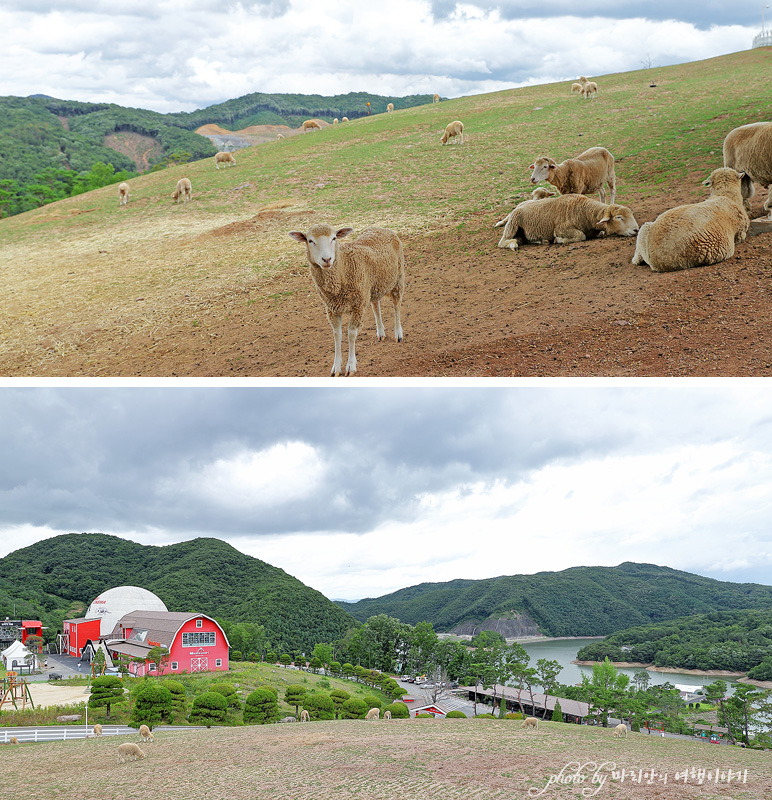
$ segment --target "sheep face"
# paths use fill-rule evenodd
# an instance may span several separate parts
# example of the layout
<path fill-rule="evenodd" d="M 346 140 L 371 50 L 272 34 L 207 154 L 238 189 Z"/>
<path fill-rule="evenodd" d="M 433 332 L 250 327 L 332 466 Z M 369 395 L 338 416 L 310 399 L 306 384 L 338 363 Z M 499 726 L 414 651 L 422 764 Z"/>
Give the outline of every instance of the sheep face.
<path fill-rule="evenodd" d="M 557 167 L 557 163 L 554 159 L 546 157 L 540 157 L 529 167 L 532 171 L 530 182 L 533 184 L 543 181 L 548 180 L 551 172 L 553 170 Z"/>
<path fill-rule="evenodd" d="M 305 242 L 308 263 L 324 270 L 331 269 L 335 261 L 335 249 L 337 239 L 343 238 L 352 232 L 353 228 L 342 228 L 335 231 L 328 225 L 318 225 L 313 227 L 305 234 L 295 231 L 288 233 L 292 238 L 298 241 Z"/>
<path fill-rule="evenodd" d="M 599 236 L 610 236 L 615 235 L 629 237 L 634 236 L 638 233 L 639 227 L 630 209 L 624 206 L 614 205 L 607 206 L 603 215 L 594 225 L 595 229 L 599 231 Z"/>
<path fill-rule="evenodd" d="M 745 172 L 738 172 L 731 168 L 724 167 L 714 170 L 708 178 L 702 183 L 711 189 L 711 195 L 718 194 L 725 194 L 728 190 L 731 192 L 741 187 L 742 181 L 746 174 Z"/>

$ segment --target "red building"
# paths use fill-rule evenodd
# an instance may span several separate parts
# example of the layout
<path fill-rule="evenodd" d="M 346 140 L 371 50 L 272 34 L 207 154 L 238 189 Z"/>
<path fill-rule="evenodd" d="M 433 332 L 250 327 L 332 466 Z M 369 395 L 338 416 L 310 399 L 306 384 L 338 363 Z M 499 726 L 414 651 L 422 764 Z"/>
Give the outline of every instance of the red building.
<path fill-rule="evenodd" d="M 105 645 L 113 658 L 120 655 L 135 659 L 143 659 L 143 663 L 134 661 L 128 664 L 130 673 L 137 676 L 158 675 L 157 665 L 148 658 L 149 651 L 155 646 L 167 648 L 171 654 L 162 674 L 214 671 L 227 671 L 229 667 L 228 655 L 229 643 L 223 630 L 215 620 L 203 614 L 195 613 L 152 611 L 133 611 L 123 616 L 111 635 L 103 638 Z"/>
<path fill-rule="evenodd" d="M 22 644 L 26 644 L 27 640 L 29 636 L 38 636 L 42 638 L 42 622 L 38 620 L 22 620 L 21 624 L 22 636 Z"/>
<path fill-rule="evenodd" d="M 68 619 L 63 621 L 63 630 L 62 653 L 67 655 L 80 657 L 85 646 L 89 640 L 98 641 L 100 634 L 100 619 L 81 619 Z"/>

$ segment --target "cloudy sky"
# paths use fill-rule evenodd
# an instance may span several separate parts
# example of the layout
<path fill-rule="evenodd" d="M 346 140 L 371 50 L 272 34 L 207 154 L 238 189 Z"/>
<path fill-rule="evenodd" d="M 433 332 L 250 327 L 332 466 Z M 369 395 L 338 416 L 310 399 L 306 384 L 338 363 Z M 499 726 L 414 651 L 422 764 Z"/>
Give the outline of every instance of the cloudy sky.
<path fill-rule="evenodd" d="M 754 35 L 761 29 L 763 4 L 720 0 L 592 0 L 580 3 L 570 0 L 390 0 L 382 4 L 353 0 L 65 0 L 0 0 L 0 95 L 25 96 L 38 93 L 79 101 L 104 101 L 165 112 L 194 110 L 255 91 L 332 94 L 360 91 L 399 96 L 435 92 L 452 97 L 565 79 L 681 63 L 749 49 Z"/>
<path fill-rule="evenodd" d="M 221 538 L 240 550 L 281 568 L 334 599 L 360 599 L 422 582 L 557 570 L 578 565 L 615 565 L 626 560 L 660 564 L 725 580 L 772 583 L 772 386 L 738 381 L 729 386 L 545 387 L 239 388 L 0 388 L 0 555 L 63 532 L 105 532 L 150 545 L 164 545 L 200 536 Z"/>

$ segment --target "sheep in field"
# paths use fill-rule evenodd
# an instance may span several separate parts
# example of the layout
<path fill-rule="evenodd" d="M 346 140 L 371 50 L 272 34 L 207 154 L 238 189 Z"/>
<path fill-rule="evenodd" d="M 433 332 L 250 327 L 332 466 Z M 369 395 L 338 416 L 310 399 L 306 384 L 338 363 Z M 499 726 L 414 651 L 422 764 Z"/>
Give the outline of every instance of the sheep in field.
<path fill-rule="evenodd" d="M 341 121 L 344 122 L 344 123 L 349 121 L 348 117 L 344 116 Z"/>
<path fill-rule="evenodd" d="M 530 180 L 532 185 L 545 180 L 554 185 L 561 194 L 591 194 L 598 191 L 601 202 L 606 202 L 606 190 L 604 184 L 608 184 L 610 191 L 609 203 L 614 204 L 616 190 L 615 183 L 614 157 L 605 147 L 591 147 L 576 157 L 567 159 L 559 164 L 552 158 L 543 156 L 536 159 L 529 167 L 532 171 Z"/>
<path fill-rule="evenodd" d="M 123 182 L 118 186 L 119 194 L 119 205 L 127 205 L 129 200 L 130 188 L 128 183 Z"/>
<path fill-rule="evenodd" d="M 556 196 L 556 193 L 551 192 L 542 187 L 538 187 L 532 191 L 531 200 L 540 200 Z M 512 212 L 506 217 L 498 221 L 493 227 L 501 227 L 505 225 L 511 216 Z"/>
<path fill-rule="evenodd" d="M 280 141 L 285 139 L 284 135 L 280 133 L 278 133 L 276 139 L 277 137 L 277 141 Z"/>
<path fill-rule="evenodd" d="M 438 94 L 434 94 L 433 97 L 433 103 L 439 103 L 440 101 L 440 97 Z"/>
<path fill-rule="evenodd" d="M 236 163 L 235 158 L 231 152 L 219 152 L 215 155 L 215 159 L 216 169 L 220 170 L 219 169 L 221 164 L 226 168 L 229 164 L 235 167 Z"/>
<path fill-rule="evenodd" d="M 367 720 L 376 720 L 380 719 L 380 709 L 376 707 L 369 709 L 365 718 Z"/>
<path fill-rule="evenodd" d="M 183 200 L 183 204 L 192 199 L 192 186 L 190 180 L 187 178 L 181 178 L 177 183 L 176 190 L 170 195 L 176 204 L 182 195 Z"/>
<path fill-rule="evenodd" d="M 605 204 L 584 195 L 568 194 L 536 201 L 525 201 L 514 209 L 505 225 L 498 247 L 516 250 L 523 243 L 573 243 L 597 237 L 617 235 L 627 237 L 634 236 L 639 229 L 631 209 L 615 204 Z"/>
<path fill-rule="evenodd" d="M 332 124 L 334 125 L 338 125 L 339 123 L 339 122 L 338 118 L 334 118 Z"/>
<path fill-rule="evenodd" d="M 141 759 L 145 757 L 144 753 L 136 743 L 123 743 L 118 746 L 117 762 L 120 764 L 130 759 L 132 760 Z"/>
<path fill-rule="evenodd" d="M 710 187 L 710 197 L 699 203 L 679 206 L 661 213 L 653 222 L 646 222 L 641 226 L 632 263 L 638 265 L 646 263 L 654 272 L 666 272 L 719 263 L 734 255 L 735 243 L 744 241 L 750 226 L 750 220 L 744 206 L 742 188 L 743 174 L 731 168 L 719 168 L 712 172 L 707 182 Z"/>
<path fill-rule="evenodd" d="M 138 733 L 139 733 L 140 740 L 144 742 L 153 741 L 153 735 L 148 726 L 144 724 L 140 726 Z"/>
<path fill-rule="evenodd" d="M 315 120 L 307 120 L 303 122 L 302 127 L 303 132 L 306 133 L 312 130 L 321 130 L 321 125 Z"/>
<path fill-rule="evenodd" d="M 386 109 L 387 113 L 393 112 L 394 110 L 394 104 L 390 102 L 390 103 L 387 104 L 387 108 Z"/>
<path fill-rule="evenodd" d="M 627 726 L 623 723 L 619 723 L 614 729 L 613 737 L 621 737 L 623 736 L 626 737 L 627 733 Z"/>
<path fill-rule="evenodd" d="M 742 180 L 742 193 L 746 209 L 750 212 L 750 201 L 754 195 L 754 182 L 768 188 L 768 195 L 763 208 L 767 214 L 766 219 L 772 219 L 772 183 L 772 122 L 757 122 L 738 127 L 728 133 L 723 144 L 723 162 L 725 167 L 730 167 L 745 174 Z"/>
<path fill-rule="evenodd" d="M 455 136 L 460 140 L 460 144 L 463 144 L 463 134 L 464 126 L 461 121 L 456 120 L 447 125 L 440 141 L 443 145 L 447 143 L 450 138 L 453 138 L 455 145 L 456 141 Z"/>
<path fill-rule="evenodd" d="M 281 723 L 293 723 L 297 722 L 297 721 L 296 717 L 292 716 L 288 716 L 283 718 L 282 718 L 278 721 Z"/>
<path fill-rule="evenodd" d="M 102 735 L 102 728 L 101 724 L 97 723 L 93 726 L 93 735 L 96 737 L 101 737 Z"/>
<path fill-rule="evenodd" d="M 534 717 L 526 717 L 523 721 L 521 727 L 524 728 L 536 730 L 538 729 L 538 719 Z"/>
<path fill-rule="evenodd" d="M 593 82 L 586 82 L 582 87 L 581 92 L 582 96 L 586 99 L 597 96 L 598 90 L 597 83 Z"/>
<path fill-rule="evenodd" d="M 335 243 L 351 233 L 353 228 L 341 228 L 336 231 L 327 225 L 315 225 L 306 233 L 295 231 L 288 233 L 293 239 L 306 244 L 306 254 L 313 282 L 322 301 L 334 335 L 334 359 L 330 376 L 339 376 L 342 371 L 341 343 L 342 339 L 342 314 L 350 314 L 348 329 L 348 357 L 345 374 L 353 375 L 357 368 L 355 342 L 369 302 L 375 316 L 377 340 L 382 341 L 386 336 L 381 313 L 380 300 L 387 295 L 391 297 L 394 307 L 394 334 L 397 342 L 402 342 L 401 305 L 405 287 L 405 269 L 403 247 L 399 238 L 393 231 L 382 228 L 368 228 L 353 242 Z"/>
<path fill-rule="evenodd" d="M 383 714 L 383 720 L 392 719 L 392 715 L 390 710 L 385 710 Z"/>
<path fill-rule="evenodd" d="M 17 737 L 13 736 L 11 736 L 8 741 L 9 744 L 14 745 L 18 745 L 19 743 Z"/>
<path fill-rule="evenodd" d="M 300 722 L 309 722 L 310 720 L 310 714 L 308 710 L 304 709 L 303 709 L 300 714 Z"/>
<path fill-rule="evenodd" d="M 571 89 L 571 94 L 576 93 L 582 93 L 583 85 L 583 84 L 576 82 L 572 84 Z"/>

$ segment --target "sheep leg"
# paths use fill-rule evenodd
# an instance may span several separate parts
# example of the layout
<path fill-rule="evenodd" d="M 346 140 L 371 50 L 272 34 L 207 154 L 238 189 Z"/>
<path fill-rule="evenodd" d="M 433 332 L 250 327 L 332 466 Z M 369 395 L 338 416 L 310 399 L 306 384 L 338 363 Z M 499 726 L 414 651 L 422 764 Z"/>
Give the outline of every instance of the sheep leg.
<path fill-rule="evenodd" d="M 378 341 L 382 341 L 386 338 L 385 329 L 382 318 L 380 300 L 371 302 L 376 325 L 376 332 Z"/>
<path fill-rule="evenodd" d="M 333 315 L 327 312 L 328 320 L 333 330 L 334 342 L 334 359 L 331 371 L 331 377 L 336 377 L 341 374 L 342 358 L 341 350 L 342 338 L 342 319 L 341 315 Z"/>
<path fill-rule="evenodd" d="M 395 339 L 398 343 L 403 341 L 403 330 L 401 324 L 401 304 L 404 287 L 399 287 L 391 293 L 394 309 L 394 331 Z"/>
<path fill-rule="evenodd" d="M 512 212 L 510 212 L 506 217 L 499 221 L 494 225 L 494 228 L 505 226 L 508 221 L 509 221 L 512 214 Z"/>
<path fill-rule="evenodd" d="M 767 213 L 765 219 L 772 220 L 772 187 L 768 187 L 768 191 L 767 198 L 764 205 L 764 209 Z"/>
<path fill-rule="evenodd" d="M 352 375 L 357 372 L 357 362 L 355 352 L 355 345 L 358 332 L 358 327 L 353 327 L 353 321 L 349 323 L 348 332 L 348 347 L 349 347 L 347 364 L 345 373 L 347 376 Z"/>
<path fill-rule="evenodd" d="M 557 244 L 563 244 L 574 243 L 586 240 L 586 236 L 583 231 L 576 228 L 570 228 L 570 227 L 556 233 L 553 241 Z"/>
<path fill-rule="evenodd" d="M 608 183 L 610 191 L 610 197 L 609 204 L 613 205 L 615 201 L 616 192 L 616 188 L 615 175 L 614 171 L 612 170 L 609 176 Z"/>

